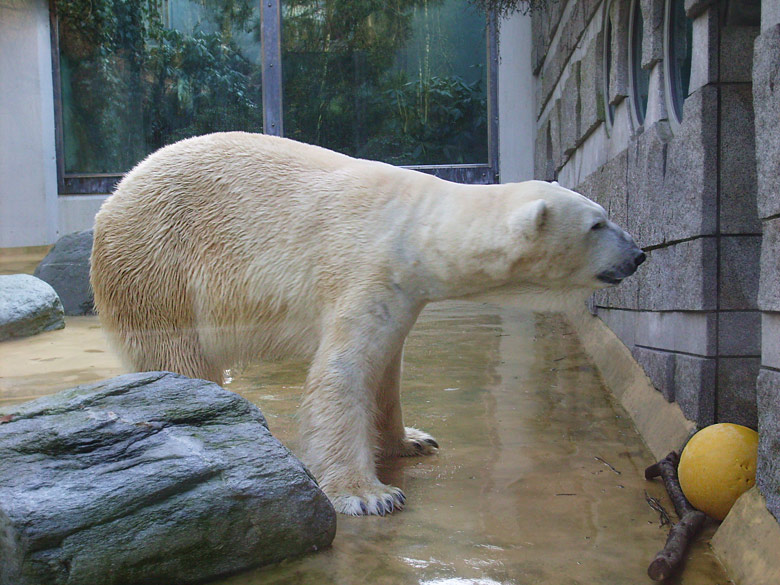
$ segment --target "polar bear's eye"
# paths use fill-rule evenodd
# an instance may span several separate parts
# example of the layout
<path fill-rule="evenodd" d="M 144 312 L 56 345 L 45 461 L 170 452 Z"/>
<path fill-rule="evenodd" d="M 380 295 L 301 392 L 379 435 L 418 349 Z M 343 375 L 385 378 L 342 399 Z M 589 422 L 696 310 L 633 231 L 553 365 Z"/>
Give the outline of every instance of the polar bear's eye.
<path fill-rule="evenodd" d="M 592 225 L 591 230 L 596 231 L 596 230 L 600 230 L 606 227 L 606 222 L 602 221 L 600 221 Z"/>

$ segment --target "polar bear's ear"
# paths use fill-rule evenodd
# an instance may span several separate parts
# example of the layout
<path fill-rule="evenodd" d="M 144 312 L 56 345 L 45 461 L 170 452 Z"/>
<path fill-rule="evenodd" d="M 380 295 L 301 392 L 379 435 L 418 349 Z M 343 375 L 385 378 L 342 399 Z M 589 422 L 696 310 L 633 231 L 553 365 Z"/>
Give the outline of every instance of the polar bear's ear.
<path fill-rule="evenodd" d="M 510 227 L 513 233 L 520 234 L 530 239 L 535 238 L 544 227 L 549 215 L 548 206 L 544 199 L 539 199 L 523 205 L 513 212 L 510 218 Z"/>

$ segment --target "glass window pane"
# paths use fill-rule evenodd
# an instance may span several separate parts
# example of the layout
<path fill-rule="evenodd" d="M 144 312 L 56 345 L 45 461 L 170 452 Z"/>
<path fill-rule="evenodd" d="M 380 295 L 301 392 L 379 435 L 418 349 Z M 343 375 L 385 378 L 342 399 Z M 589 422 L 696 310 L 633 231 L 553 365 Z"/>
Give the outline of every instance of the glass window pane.
<path fill-rule="evenodd" d="M 159 1 L 109 0 L 61 1 L 56 2 L 58 16 L 63 127 L 64 169 L 66 174 L 124 173 L 146 155 L 164 145 L 186 137 L 221 130 L 262 131 L 260 47 L 258 6 L 255 0 L 165 0 Z"/>
<path fill-rule="evenodd" d="M 670 38 L 666 40 L 669 44 L 671 64 L 670 69 L 672 97 L 674 109 L 678 120 L 682 120 L 684 99 L 688 97 L 692 59 L 692 20 L 686 17 L 684 0 L 670 0 L 672 4 L 670 14 L 669 32 Z"/>
<path fill-rule="evenodd" d="M 641 7 L 639 0 L 635 0 L 633 11 L 631 59 L 632 69 L 631 73 L 633 77 L 632 82 L 634 94 L 633 96 L 636 115 L 639 122 L 643 124 L 646 113 L 649 91 L 649 84 L 650 72 L 641 66 L 642 56 L 642 50 L 644 31 L 644 25 Z"/>
<path fill-rule="evenodd" d="M 612 54 L 613 32 L 612 21 L 610 13 L 610 5 L 607 5 L 605 16 L 604 49 L 604 97 L 606 118 L 609 129 L 614 122 L 615 110 L 615 106 L 610 101 L 610 80 L 612 73 L 613 63 Z"/>
<path fill-rule="evenodd" d="M 401 0 L 389 3 L 378 0 L 290 0 L 282 4 L 282 33 L 284 112 L 285 134 L 290 138 L 321 145 L 355 156 L 381 160 L 396 164 L 487 163 L 486 22 L 483 14 L 464 0 Z"/>

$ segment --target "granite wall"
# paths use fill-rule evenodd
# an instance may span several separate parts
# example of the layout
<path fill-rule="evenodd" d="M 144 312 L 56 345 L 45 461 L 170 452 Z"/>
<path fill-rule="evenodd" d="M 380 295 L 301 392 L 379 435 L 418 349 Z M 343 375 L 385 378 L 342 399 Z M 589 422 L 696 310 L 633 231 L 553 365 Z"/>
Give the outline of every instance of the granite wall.
<path fill-rule="evenodd" d="M 537 77 L 535 171 L 537 178 L 554 179 L 603 204 L 614 221 L 624 225 L 650 257 L 634 277 L 619 287 L 595 294 L 592 308 L 623 341 L 667 400 L 676 402 L 686 417 L 702 426 L 716 422 L 734 422 L 762 430 L 759 482 L 773 512 L 780 519 L 780 454 L 780 284 L 780 117 L 780 11 L 775 0 L 718 1 L 681 0 L 692 25 L 690 85 L 679 120 L 670 101 L 665 30 L 666 0 L 562 0 L 534 13 L 533 69 Z M 650 75 L 645 119 L 636 113 L 631 76 L 632 10 L 641 10 L 644 28 L 636 65 Z"/>
<path fill-rule="evenodd" d="M 775 0 L 763 0 L 761 8 L 761 31 L 755 43 L 752 69 L 755 118 L 757 172 L 757 194 L 758 215 L 764 228 L 760 256 L 760 270 L 758 300 L 762 324 L 761 363 L 758 376 L 757 391 L 759 442 L 759 459 L 757 482 L 767 501 L 769 509 L 780 519 L 780 432 L 780 122 L 780 3 Z"/>

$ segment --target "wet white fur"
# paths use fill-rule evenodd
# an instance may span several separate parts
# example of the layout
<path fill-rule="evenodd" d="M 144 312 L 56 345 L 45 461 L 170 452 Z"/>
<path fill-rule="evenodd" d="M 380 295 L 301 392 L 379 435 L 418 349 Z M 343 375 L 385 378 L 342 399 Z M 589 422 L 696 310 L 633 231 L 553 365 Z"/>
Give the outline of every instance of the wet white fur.
<path fill-rule="evenodd" d="M 169 370 L 222 383 L 224 370 L 241 362 L 294 354 L 312 358 L 301 413 L 302 456 L 338 510 L 349 514 L 382 513 L 404 505 L 399 489 L 381 484 L 375 474 L 376 457 L 435 452 L 430 436 L 402 424 L 399 387 L 403 342 L 422 308 L 429 301 L 471 296 L 510 286 L 529 301 L 580 299 L 602 285 L 594 275 L 625 260 L 627 251 L 620 241 L 621 230 L 610 223 L 604 230 L 590 230 L 594 223 L 607 221 L 604 209 L 578 194 L 545 182 L 469 187 L 376 162 L 353 159 L 324 149 L 264 135 L 226 133 L 185 140 L 156 152 L 130 172 L 97 214 L 91 276 L 97 310 L 119 353 L 133 370 Z"/>

